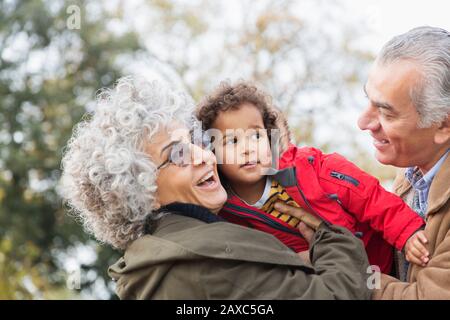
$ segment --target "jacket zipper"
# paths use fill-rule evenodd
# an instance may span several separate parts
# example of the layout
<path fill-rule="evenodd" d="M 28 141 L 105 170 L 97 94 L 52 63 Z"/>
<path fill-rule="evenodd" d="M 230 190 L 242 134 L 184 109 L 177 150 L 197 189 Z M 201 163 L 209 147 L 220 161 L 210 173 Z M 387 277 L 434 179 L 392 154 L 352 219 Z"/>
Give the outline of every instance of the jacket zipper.
<path fill-rule="evenodd" d="M 320 217 L 325 224 L 326 226 L 330 227 L 332 224 L 315 210 L 313 209 L 303 192 L 300 188 L 298 184 L 298 179 L 296 179 L 296 186 L 304 201 L 311 211 L 319 217 Z M 353 218 L 344 208 L 342 205 L 341 201 L 338 199 L 337 200 L 338 204 L 340 205 L 344 212 L 348 214 L 349 216 Z M 331 173 L 341 174 L 339 175 L 345 176 L 355 181 L 357 184 L 358 186 L 359 182 L 355 179 L 347 176 L 334 171 Z M 294 166 L 294 173 L 296 177 L 296 169 Z"/>
<path fill-rule="evenodd" d="M 330 176 L 336 178 L 340 180 L 343 180 L 349 182 L 355 186 L 357 186 L 359 185 L 359 181 L 352 177 L 335 171 L 331 171 L 330 174 Z"/>
<path fill-rule="evenodd" d="M 271 227 L 280 231 L 287 232 L 293 235 L 297 236 L 301 238 L 305 238 L 299 233 L 296 233 L 273 220 L 270 219 L 263 216 L 259 213 L 249 209 L 241 207 L 237 208 L 234 208 L 236 206 L 232 204 L 228 203 L 227 206 L 233 207 L 235 210 L 242 210 L 247 212 L 247 213 L 255 215 L 260 216 L 259 218 L 250 216 L 243 215 L 232 211 L 225 208 L 221 209 L 228 213 L 239 217 L 245 218 L 249 218 L 263 223 L 270 226 Z"/>
<path fill-rule="evenodd" d="M 297 177 L 296 179 L 296 186 L 303 200 L 312 212 L 322 219 L 323 222 L 328 226 L 330 226 L 330 223 L 325 219 L 312 207 L 299 186 Z M 296 169 L 294 166 L 294 174 L 296 178 Z"/>

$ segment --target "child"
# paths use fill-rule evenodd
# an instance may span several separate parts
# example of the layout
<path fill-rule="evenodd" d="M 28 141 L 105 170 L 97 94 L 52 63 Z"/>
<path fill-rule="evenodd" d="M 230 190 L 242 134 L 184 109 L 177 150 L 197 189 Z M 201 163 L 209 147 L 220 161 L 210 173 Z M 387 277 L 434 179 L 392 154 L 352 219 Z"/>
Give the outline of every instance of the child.
<path fill-rule="evenodd" d="M 297 229 L 298 219 L 279 212 L 274 208 L 275 201 L 283 201 L 288 204 L 300 207 L 330 223 L 346 227 L 363 240 L 371 265 L 379 265 L 381 272 L 390 273 L 392 268 L 393 252 L 392 246 L 402 251 L 408 241 L 406 250 L 421 251 L 420 258 L 423 263 L 427 260 L 425 248 L 419 246 L 419 250 L 412 249 L 412 245 L 418 246 L 417 236 L 424 225 L 424 220 L 415 213 L 397 196 L 383 189 L 376 178 L 372 177 L 338 154 L 324 154 L 320 150 L 309 147 L 297 147 L 289 143 L 289 130 L 281 114 L 271 104 L 267 96 L 253 84 L 242 82 L 235 85 L 224 83 L 210 96 L 199 105 L 197 115 L 202 124 L 204 130 L 215 129 L 223 133 L 213 141 L 214 151 L 218 160 L 219 173 L 229 195 L 227 202 L 219 214 L 229 221 L 270 233 L 296 252 L 308 251 L 308 245 Z M 271 164 L 271 132 L 274 128 L 281 131 L 280 147 L 279 170 L 274 176 L 262 174 Z"/>

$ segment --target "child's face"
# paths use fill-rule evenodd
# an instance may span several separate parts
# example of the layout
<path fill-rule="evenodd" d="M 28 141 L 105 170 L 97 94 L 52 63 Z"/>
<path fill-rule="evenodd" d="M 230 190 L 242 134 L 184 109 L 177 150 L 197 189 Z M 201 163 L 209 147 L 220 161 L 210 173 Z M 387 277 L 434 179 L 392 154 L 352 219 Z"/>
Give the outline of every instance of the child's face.
<path fill-rule="evenodd" d="M 220 113 L 212 125 L 212 127 L 221 131 L 222 137 L 213 142 L 220 172 L 233 184 L 252 184 L 263 179 L 264 168 L 271 167 L 271 153 L 270 144 L 261 113 L 252 103 L 244 103 L 237 108 L 226 111 Z"/>

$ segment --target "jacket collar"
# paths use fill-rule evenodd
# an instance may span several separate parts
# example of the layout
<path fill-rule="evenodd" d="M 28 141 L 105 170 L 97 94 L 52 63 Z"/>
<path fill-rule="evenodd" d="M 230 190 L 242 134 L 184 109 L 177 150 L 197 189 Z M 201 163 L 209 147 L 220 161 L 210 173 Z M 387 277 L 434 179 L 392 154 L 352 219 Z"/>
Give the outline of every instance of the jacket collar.
<path fill-rule="evenodd" d="M 175 202 L 162 207 L 156 212 L 170 212 L 181 215 L 197 219 L 202 221 L 206 223 L 211 223 L 215 222 L 224 221 L 224 219 L 217 215 L 212 213 L 211 211 L 202 206 L 197 205 L 189 203 Z"/>
<path fill-rule="evenodd" d="M 297 254 L 285 246 L 270 234 L 226 222 L 220 222 L 207 224 L 197 219 L 175 214 L 170 214 L 161 218 L 153 234 L 143 236 L 132 243 L 125 251 L 124 258 L 118 261 L 110 270 L 114 273 L 125 273 L 144 266 L 156 265 L 169 261 L 194 260 L 207 258 L 242 261 L 294 266 L 300 267 L 307 272 L 314 272 L 312 268 L 304 264 Z M 124 261 L 125 265 L 120 264 Z"/>
<path fill-rule="evenodd" d="M 428 199 L 428 213 L 433 213 L 437 211 L 449 200 L 450 196 L 450 156 L 447 156 L 446 160 L 445 160 L 440 169 L 436 174 L 431 184 Z"/>
<path fill-rule="evenodd" d="M 450 197 L 450 156 L 448 156 L 442 165 L 440 169 L 436 174 L 431 184 L 428 196 L 428 205 L 427 214 L 433 213 L 437 211 L 447 202 Z M 405 169 L 400 171 L 398 180 L 394 185 L 394 192 L 398 195 L 402 197 L 410 191 L 412 187 L 408 180 L 406 179 L 405 174 Z"/>

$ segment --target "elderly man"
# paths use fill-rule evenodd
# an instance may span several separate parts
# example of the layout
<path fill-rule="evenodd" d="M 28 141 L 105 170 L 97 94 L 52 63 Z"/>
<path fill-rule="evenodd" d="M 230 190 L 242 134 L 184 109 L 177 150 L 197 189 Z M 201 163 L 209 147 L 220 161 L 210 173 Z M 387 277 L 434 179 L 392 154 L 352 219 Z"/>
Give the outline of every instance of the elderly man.
<path fill-rule="evenodd" d="M 400 280 L 383 274 L 381 278 L 381 287 L 375 294 L 376 299 L 450 299 L 450 156 L 448 156 L 450 147 L 450 33 L 442 29 L 430 27 L 419 27 L 392 39 L 383 48 L 375 62 L 365 86 L 365 91 L 369 100 L 368 106 L 357 122 L 361 130 L 369 130 L 376 150 L 375 156 L 380 163 L 403 168 L 395 180 L 394 191 L 404 199 L 427 223 L 422 237 L 415 239 L 418 247 L 405 257 L 399 252 L 398 269 Z M 421 251 L 419 243 L 423 244 L 426 249 Z"/>

